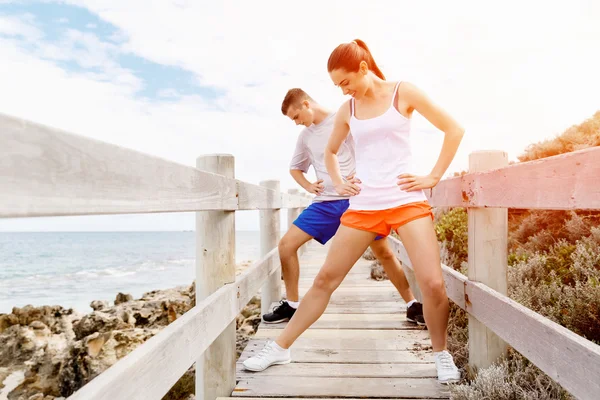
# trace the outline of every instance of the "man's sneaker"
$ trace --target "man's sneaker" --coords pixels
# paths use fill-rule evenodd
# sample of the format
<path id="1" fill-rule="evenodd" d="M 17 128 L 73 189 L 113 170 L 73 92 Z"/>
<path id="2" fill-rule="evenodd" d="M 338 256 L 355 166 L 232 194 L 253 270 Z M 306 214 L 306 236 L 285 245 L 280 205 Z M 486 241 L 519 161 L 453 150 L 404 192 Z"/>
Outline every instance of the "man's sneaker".
<path id="1" fill-rule="evenodd" d="M 290 320 L 296 311 L 296 309 L 292 307 L 284 300 L 280 301 L 280 305 L 274 308 L 273 312 L 263 315 L 263 321 L 267 324 L 273 324 L 288 321 Z"/>
<path id="2" fill-rule="evenodd" d="M 445 384 L 458 382 L 460 379 L 460 372 L 454 363 L 452 355 L 446 350 L 435 353 L 435 361 L 437 372 L 438 378 L 438 382 Z"/>
<path id="3" fill-rule="evenodd" d="M 423 314 L 423 308 L 422 303 L 414 302 L 407 310 L 406 319 L 411 322 L 418 324 L 420 326 L 424 326 L 426 325 Z"/>
<path id="4" fill-rule="evenodd" d="M 268 342 L 262 350 L 256 355 L 247 359 L 243 363 L 244 368 L 249 371 L 260 372 L 273 365 L 286 364 L 291 363 L 291 354 L 290 349 L 280 350 L 274 346 L 275 342 Z"/>

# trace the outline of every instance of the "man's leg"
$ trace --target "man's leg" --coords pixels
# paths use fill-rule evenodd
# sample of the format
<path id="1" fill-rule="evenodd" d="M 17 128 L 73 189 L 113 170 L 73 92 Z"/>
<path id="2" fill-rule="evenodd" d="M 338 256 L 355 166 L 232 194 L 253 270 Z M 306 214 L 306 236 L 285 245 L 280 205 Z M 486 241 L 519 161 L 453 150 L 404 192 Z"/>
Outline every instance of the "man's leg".
<path id="1" fill-rule="evenodd" d="M 348 206 L 348 200 L 336 200 L 332 201 L 315 202 L 302 212 L 281 240 L 279 246 L 279 251 L 286 291 L 286 300 L 272 312 L 263 316 L 264 323 L 278 323 L 291 319 L 299 305 L 298 285 L 299 281 L 299 263 L 297 251 L 301 245 L 312 239 L 324 245 L 335 235 L 340 224 L 340 218 Z"/>
<path id="2" fill-rule="evenodd" d="M 389 245 L 386 238 L 373 241 L 370 246 L 374 255 L 381 264 L 390 280 L 396 288 L 406 303 L 407 303 L 415 299 L 399 261 L 396 257 Z"/>
<path id="3" fill-rule="evenodd" d="M 294 302 L 299 302 L 299 297 L 298 289 L 299 283 L 299 260 L 297 252 L 301 246 L 311 240 L 313 237 L 293 224 L 280 241 L 278 246 L 286 292 L 286 300 Z"/>
<path id="4" fill-rule="evenodd" d="M 386 237 L 378 240 L 373 241 L 370 246 L 376 258 L 381 264 L 390 280 L 400 294 L 403 299 L 407 304 L 407 320 L 421 325 L 425 325 L 423 314 L 422 304 L 415 299 L 399 261 L 393 252 Z"/>
<path id="5" fill-rule="evenodd" d="M 263 315 L 263 321 L 266 323 L 277 323 L 289 320 L 294 313 L 298 306 L 299 296 L 298 290 L 299 282 L 299 261 L 297 253 L 298 249 L 304 244 L 312 239 L 313 237 L 299 228 L 299 227 L 293 224 L 280 241 L 278 247 L 286 293 L 286 302 L 283 302 L 270 313 Z"/>

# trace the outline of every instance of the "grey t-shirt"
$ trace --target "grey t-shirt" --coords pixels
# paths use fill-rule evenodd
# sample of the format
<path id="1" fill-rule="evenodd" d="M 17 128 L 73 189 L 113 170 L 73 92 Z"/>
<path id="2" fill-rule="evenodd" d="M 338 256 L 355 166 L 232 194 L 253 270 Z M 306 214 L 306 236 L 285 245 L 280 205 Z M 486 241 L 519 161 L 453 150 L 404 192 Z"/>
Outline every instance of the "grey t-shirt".
<path id="1" fill-rule="evenodd" d="M 336 192 L 331 179 L 326 169 L 324 158 L 324 152 L 330 136 L 332 132 L 335 119 L 335 113 L 332 113 L 318 124 L 314 124 L 309 127 L 304 128 L 299 135 L 294 153 L 290 165 L 290 169 L 302 170 L 306 174 L 311 164 L 314 168 L 317 180 L 323 180 L 324 190 L 320 195 L 315 196 L 314 202 L 346 199 L 350 196 L 341 196 Z M 354 142 L 350 133 L 347 138 L 341 145 L 337 155 L 340 167 L 340 171 L 343 177 L 347 177 L 351 175 L 355 172 L 354 149 Z"/>

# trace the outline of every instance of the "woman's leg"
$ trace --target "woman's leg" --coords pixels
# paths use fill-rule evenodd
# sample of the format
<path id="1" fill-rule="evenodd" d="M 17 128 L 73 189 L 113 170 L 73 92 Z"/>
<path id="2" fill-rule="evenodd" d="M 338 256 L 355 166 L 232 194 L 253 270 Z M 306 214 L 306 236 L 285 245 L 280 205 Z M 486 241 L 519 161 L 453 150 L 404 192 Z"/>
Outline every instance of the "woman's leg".
<path id="1" fill-rule="evenodd" d="M 351 228 L 341 225 L 333 239 L 324 264 L 315 279 L 312 286 L 303 298 L 296 312 L 276 341 L 279 346 L 285 349 L 289 348 L 297 338 L 317 320 L 324 312 L 334 291 L 341 283 L 349 271 L 375 238 L 377 234 Z"/>
<path id="2" fill-rule="evenodd" d="M 323 313 L 326 308 L 332 293 L 340 284 L 349 271 L 374 239 L 377 234 L 346 227 L 341 225 L 333 239 L 324 264 L 314 281 L 312 286 L 301 301 L 297 310 L 275 342 L 269 342 L 259 353 L 243 362 L 245 369 L 258 372 L 277 364 L 285 364 L 291 362 L 290 347 L 298 337 L 316 321 Z"/>
<path id="3" fill-rule="evenodd" d="M 410 222 L 397 229 L 398 233 L 406 249 L 415 272 L 416 278 L 423 297 L 423 306 L 424 316 L 430 335 L 434 352 L 439 352 L 446 349 L 447 341 L 447 330 L 449 311 L 449 305 L 442 272 L 439 251 L 439 247 L 435 233 L 432 219 L 428 216 Z"/>
<path id="4" fill-rule="evenodd" d="M 450 353 L 446 350 L 447 340 L 447 329 L 449 313 L 449 305 L 442 272 L 439 251 L 439 247 L 431 218 L 427 216 L 410 222 L 398 228 L 398 232 L 407 251 L 415 272 L 417 282 L 422 292 L 424 317 L 430 333 L 439 383 L 448 383 L 457 382 L 460 378 L 460 372 L 456 366 Z"/>

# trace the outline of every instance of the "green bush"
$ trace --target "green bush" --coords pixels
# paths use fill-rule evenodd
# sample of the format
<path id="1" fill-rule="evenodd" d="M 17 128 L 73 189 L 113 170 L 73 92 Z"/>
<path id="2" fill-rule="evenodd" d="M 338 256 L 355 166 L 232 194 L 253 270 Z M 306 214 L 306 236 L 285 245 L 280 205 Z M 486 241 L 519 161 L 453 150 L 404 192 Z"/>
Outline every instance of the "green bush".
<path id="1" fill-rule="evenodd" d="M 442 244 L 442 262 L 456 270 L 460 270 L 467 262 L 468 258 L 468 219 L 466 210 L 463 208 L 454 208 L 436 217 L 437 221 L 435 225 L 435 229 L 438 241 Z"/>

